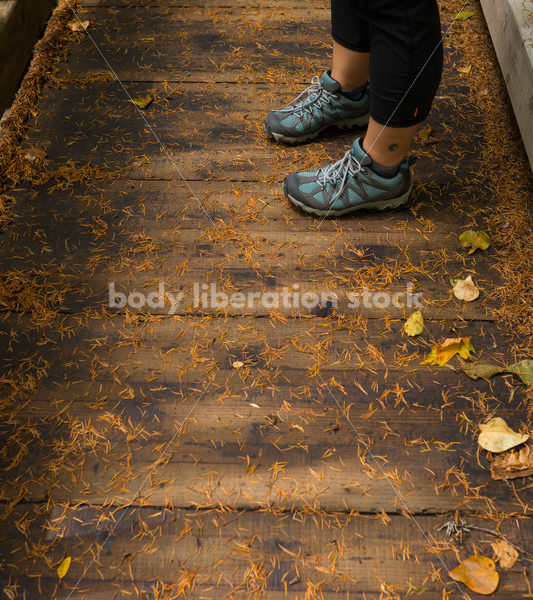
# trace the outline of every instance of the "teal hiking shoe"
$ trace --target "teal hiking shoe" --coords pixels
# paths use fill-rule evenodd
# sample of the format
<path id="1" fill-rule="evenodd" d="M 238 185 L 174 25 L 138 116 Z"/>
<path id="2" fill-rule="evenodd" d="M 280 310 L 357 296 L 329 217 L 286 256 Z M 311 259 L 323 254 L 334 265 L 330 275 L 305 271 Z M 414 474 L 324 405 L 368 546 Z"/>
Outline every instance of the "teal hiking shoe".
<path id="1" fill-rule="evenodd" d="M 265 132 L 271 139 L 288 144 L 297 144 L 306 142 L 315 138 L 326 129 L 333 126 L 344 128 L 365 127 L 369 120 L 369 101 L 368 84 L 360 100 L 352 100 L 340 94 L 340 84 L 330 76 L 327 70 L 319 79 L 316 75 L 312 80 L 311 85 L 286 107 L 272 112 L 264 120 L 263 127 Z"/>
<path id="2" fill-rule="evenodd" d="M 397 208 L 407 203 L 412 191 L 412 182 L 410 168 L 416 161 L 416 156 L 407 157 L 402 161 L 398 174 L 391 178 L 380 177 L 371 169 L 372 159 L 362 148 L 362 137 L 354 142 L 350 151 L 340 160 L 316 171 L 303 171 L 290 174 L 283 182 L 284 193 L 293 204 L 305 212 L 324 217 L 334 217 L 366 209 L 381 210 Z"/>

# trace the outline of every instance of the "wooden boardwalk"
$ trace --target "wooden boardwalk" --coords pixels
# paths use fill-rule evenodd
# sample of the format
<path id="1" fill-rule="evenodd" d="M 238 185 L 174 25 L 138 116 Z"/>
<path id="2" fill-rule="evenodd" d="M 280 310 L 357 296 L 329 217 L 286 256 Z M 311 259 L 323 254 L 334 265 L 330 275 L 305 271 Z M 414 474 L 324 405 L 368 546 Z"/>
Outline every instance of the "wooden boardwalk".
<path id="1" fill-rule="evenodd" d="M 278 183 L 288 171 L 340 158 L 354 134 L 327 135 L 317 143 L 295 149 L 273 145 L 263 137 L 261 124 L 264 113 L 293 97 L 328 61 L 328 6 L 294 0 L 272 2 L 171 0 L 85 0 L 79 14 L 90 28 L 71 37 L 68 62 L 61 63 L 37 108 L 22 142 L 33 177 L 9 192 L 17 199 L 14 222 L 1 236 L 0 257 L 3 273 L 1 301 L 2 413 L 2 587 L 8 599 L 169 600 L 176 598 L 422 599 L 479 598 L 447 575 L 460 561 L 475 552 L 490 556 L 494 536 L 478 531 L 455 540 L 438 528 L 452 518 L 499 531 L 533 553 L 532 478 L 492 481 L 486 454 L 477 450 L 477 425 L 497 414 L 518 430 L 531 418 L 524 386 L 510 376 L 474 381 L 462 374 L 457 357 L 446 368 L 420 365 L 432 345 L 450 337 L 471 336 L 477 359 L 505 364 L 528 356 L 523 341 L 495 321 L 493 288 L 502 281 L 490 250 L 469 255 L 457 242 L 462 230 L 484 228 L 488 198 L 480 169 L 486 144 L 483 118 L 471 97 L 461 55 L 449 40 L 444 80 L 430 120 L 434 138 L 417 140 L 416 192 L 411 207 L 399 212 L 320 222 L 289 208 Z M 220 293 L 336 293 L 339 306 L 275 306 L 256 301 L 244 308 L 201 305 L 194 293 L 213 283 Z M 532 565 L 524 553 L 511 569 L 500 568 L 499 600 L 532 598 Z M 416 307 L 385 305 L 385 293 L 420 294 L 427 329 L 419 337 L 407 338 L 401 327 Z M 168 292 L 162 304 L 142 307 L 109 307 L 109 285 L 124 294 Z M 450 279 L 470 274 L 482 291 L 479 300 L 465 305 L 452 297 Z M 350 292 L 379 291 L 383 307 L 363 301 L 355 308 Z M 153 104 L 140 112 L 127 98 L 151 94 Z M 73 558 L 69 572 L 60 582 L 55 569 L 66 556 Z M 450 24 L 454 7 L 443 6 L 443 21 Z M 168 294 L 184 296 L 172 309 Z"/>

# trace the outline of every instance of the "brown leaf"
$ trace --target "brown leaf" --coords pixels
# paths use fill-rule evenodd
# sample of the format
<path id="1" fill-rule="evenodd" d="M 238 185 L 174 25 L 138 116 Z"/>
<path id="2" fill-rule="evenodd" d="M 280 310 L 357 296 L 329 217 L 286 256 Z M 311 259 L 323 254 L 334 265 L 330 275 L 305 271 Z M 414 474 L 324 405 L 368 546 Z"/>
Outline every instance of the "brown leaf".
<path id="1" fill-rule="evenodd" d="M 493 560 L 485 556 L 473 555 L 466 559 L 450 572 L 450 576 L 455 580 L 464 583 L 469 589 L 480 594 L 489 595 L 495 592 L 499 583 L 499 575 L 495 568 L 495 564 Z"/>
<path id="2" fill-rule="evenodd" d="M 510 450 L 506 452 L 497 455 L 491 458 L 491 475 L 494 480 L 504 480 L 533 475 L 533 441 L 531 438 L 528 442 L 519 448 Z"/>
<path id="3" fill-rule="evenodd" d="M 505 540 L 500 540 L 490 543 L 497 561 L 498 560 L 501 567 L 507 569 L 512 568 L 518 559 L 519 555 L 519 552 Z"/>
<path id="4" fill-rule="evenodd" d="M 463 372 L 472 379 L 476 380 L 480 378 L 487 379 L 495 375 L 505 372 L 505 368 L 497 365 L 482 363 L 465 363 L 462 367 Z"/>

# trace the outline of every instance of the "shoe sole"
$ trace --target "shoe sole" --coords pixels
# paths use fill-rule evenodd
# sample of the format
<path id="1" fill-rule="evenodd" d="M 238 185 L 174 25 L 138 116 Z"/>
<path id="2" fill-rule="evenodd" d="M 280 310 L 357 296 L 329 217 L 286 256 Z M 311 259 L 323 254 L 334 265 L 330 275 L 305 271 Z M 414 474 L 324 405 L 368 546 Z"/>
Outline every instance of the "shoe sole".
<path id="1" fill-rule="evenodd" d="M 326 125 L 311 134 L 305 136 L 293 137 L 270 131 L 267 127 L 265 123 L 263 123 L 263 128 L 265 132 L 273 141 L 291 145 L 296 145 L 305 143 L 314 139 L 326 130 L 334 127 L 340 129 L 350 130 L 354 128 L 362 128 L 367 126 L 370 118 L 369 112 L 366 114 L 355 118 L 347 119 Z"/>
<path id="2" fill-rule="evenodd" d="M 293 205 L 305 212 L 312 215 L 322 217 L 336 217 L 364 210 L 381 212 L 382 211 L 396 209 L 405 205 L 409 202 L 412 192 L 412 184 L 407 192 L 401 196 L 396 198 L 391 198 L 386 200 L 366 203 L 362 205 L 347 207 L 343 209 L 321 210 L 306 205 L 290 195 L 285 188 L 285 184 L 283 184 L 283 190 L 286 196 Z"/>

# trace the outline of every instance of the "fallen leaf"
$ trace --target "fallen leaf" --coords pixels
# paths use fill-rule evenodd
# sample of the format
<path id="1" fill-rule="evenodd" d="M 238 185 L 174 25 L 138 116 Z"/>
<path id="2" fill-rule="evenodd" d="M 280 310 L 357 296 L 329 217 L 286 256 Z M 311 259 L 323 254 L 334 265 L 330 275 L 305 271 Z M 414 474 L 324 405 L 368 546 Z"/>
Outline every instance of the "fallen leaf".
<path id="1" fill-rule="evenodd" d="M 448 338 L 441 344 L 435 345 L 430 352 L 422 362 L 422 364 L 443 366 L 457 354 L 466 360 L 471 360 L 470 353 L 476 351 L 470 342 L 471 337 L 464 337 L 462 338 Z"/>
<path id="2" fill-rule="evenodd" d="M 475 364 L 471 363 L 465 363 L 462 367 L 463 372 L 472 379 L 476 380 L 480 378 L 487 379 L 495 375 L 500 374 L 506 371 L 506 369 L 497 365 L 488 364 L 480 363 Z"/>
<path id="3" fill-rule="evenodd" d="M 234 361 L 232 364 L 233 368 L 237 369 L 241 369 L 244 365 L 245 364 L 241 361 Z"/>
<path id="4" fill-rule="evenodd" d="M 491 457 L 491 475 L 494 480 L 506 480 L 533 475 L 533 441 L 530 437 L 529 441 L 519 448 L 513 449 L 503 453 Z"/>
<path id="5" fill-rule="evenodd" d="M 71 564 L 71 557 L 67 555 L 61 562 L 57 568 L 57 574 L 60 579 L 64 578 L 68 572 Z"/>
<path id="6" fill-rule="evenodd" d="M 520 361 L 513 364 L 508 367 L 508 371 L 518 376 L 524 384 L 529 385 L 533 385 L 533 360 L 529 359 L 524 360 Z"/>
<path id="7" fill-rule="evenodd" d="M 466 20 L 472 17 L 475 13 L 471 11 L 462 11 L 458 13 L 457 13 L 455 17 L 456 20 Z"/>
<path id="8" fill-rule="evenodd" d="M 72 30 L 70 31 L 78 32 L 86 30 L 89 26 L 90 22 L 88 21 L 81 21 L 77 19 L 75 19 L 68 22 L 68 27 Z"/>
<path id="9" fill-rule="evenodd" d="M 468 230 L 459 235 L 459 240 L 462 247 L 470 247 L 469 254 L 472 254 L 476 249 L 486 250 L 490 245 L 490 237 L 486 232 L 482 231 Z"/>
<path id="10" fill-rule="evenodd" d="M 431 127 L 426 127 L 420 131 L 420 138 L 423 144 L 427 145 L 434 144 L 438 143 L 440 140 L 438 139 L 433 137 L 434 129 Z"/>
<path id="11" fill-rule="evenodd" d="M 421 310 L 417 310 L 412 314 L 409 317 L 406 321 L 403 327 L 404 332 L 409 336 L 413 337 L 419 335 L 423 331 L 424 327 L 424 321 L 423 316 Z"/>
<path id="12" fill-rule="evenodd" d="M 495 592 L 499 583 L 499 575 L 495 568 L 495 564 L 493 560 L 487 557 L 478 555 L 472 555 L 459 564 L 455 569 L 450 572 L 450 576 L 455 580 L 465 584 L 471 590 L 477 593 L 485 595 L 489 595 Z"/>
<path id="13" fill-rule="evenodd" d="M 486 423 L 479 426 L 481 432 L 478 439 L 479 445 L 486 450 L 495 453 L 500 453 L 515 447 L 525 442 L 530 438 L 529 434 L 520 434 L 511 429 L 503 419 L 499 417 L 495 417 Z"/>
<path id="14" fill-rule="evenodd" d="M 469 66 L 462 67 L 458 67 L 457 70 L 461 73 L 467 75 L 471 72 L 472 66 L 473 65 L 467 65 Z"/>
<path id="15" fill-rule="evenodd" d="M 455 280 L 455 284 L 453 287 L 453 293 L 456 298 L 463 301 L 467 302 L 471 302 L 479 297 L 479 290 L 474 283 L 471 276 L 469 274 L 464 280 L 460 279 Z"/>
<path id="16" fill-rule="evenodd" d="M 130 102 L 131 102 L 141 109 L 145 109 L 153 102 L 153 98 L 150 94 L 146 94 L 146 95 L 139 96 L 135 98 L 130 100 Z"/>
<path id="17" fill-rule="evenodd" d="M 502 568 L 508 569 L 512 568 L 518 559 L 520 553 L 510 544 L 504 540 L 497 540 L 499 541 L 492 542 L 491 545 L 496 559 L 499 563 Z"/>

